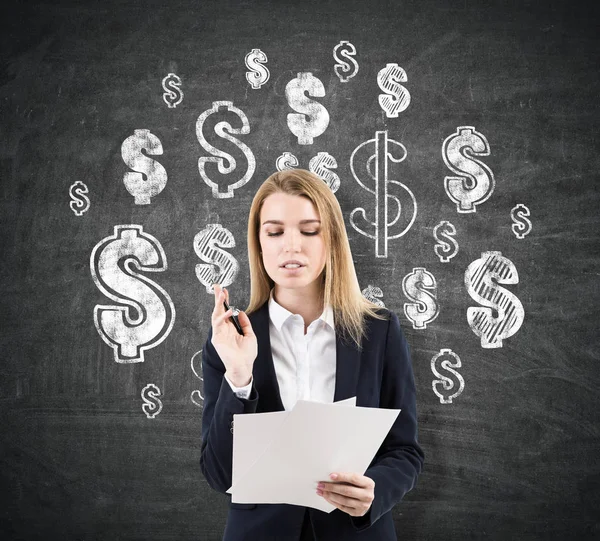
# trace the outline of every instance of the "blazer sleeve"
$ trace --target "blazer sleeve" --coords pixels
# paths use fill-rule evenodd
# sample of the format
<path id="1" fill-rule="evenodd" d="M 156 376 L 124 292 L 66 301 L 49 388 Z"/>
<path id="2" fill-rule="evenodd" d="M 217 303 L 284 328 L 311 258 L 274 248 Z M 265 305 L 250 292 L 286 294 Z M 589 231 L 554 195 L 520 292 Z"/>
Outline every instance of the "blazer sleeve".
<path id="1" fill-rule="evenodd" d="M 248 399 L 238 398 L 224 376 L 226 369 L 220 357 L 211 342 L 212 332 L 212 326 L 202 352 L 202 369 L 204 388 L 204 401 L 202 415 L 202 426 L 201 433 L 202 437 L 200 463 L 201 470 L 209 485 L 214 489 L 224 494 L 232 485 L 233 423 L 233 415 L 243 413 L 256 413 L 258 401 L 258 394 L 252 377 L 252 389 Z"/>
<path id="2" fill-rule="evenodd" d="M 424 462 L 424 453 L 417 440 L 418 435 L 416 401 L 416 392 L 409 347 L 401 329 L 398 316 L 391 310 L 384 355 L 384 362 L 380 396 L 380 408 L 401 409 L 400 413 L 364 475 L 375 480 L 374 499 L 368 512 L 363 517 L 350 517 L 354 528 L 359 531 L 367 529 L 383 515 L 389 511 L 415 486 Z"/>

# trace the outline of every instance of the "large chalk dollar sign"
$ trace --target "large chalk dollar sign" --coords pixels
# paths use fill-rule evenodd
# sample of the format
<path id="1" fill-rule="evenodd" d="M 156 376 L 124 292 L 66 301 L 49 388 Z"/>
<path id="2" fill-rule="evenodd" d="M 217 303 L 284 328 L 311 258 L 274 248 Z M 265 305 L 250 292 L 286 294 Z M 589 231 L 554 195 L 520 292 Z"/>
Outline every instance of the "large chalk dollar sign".
<path id="1" fill-rule="evenodd" d="M 262 64 L 267 62 L 267 57 L 265 53 L 259 49 L 254 49 L 245 56 L 245 65 L 250 71 L 246 72 L 246 79 L 251 85 L 253 89 L 258 89 L 270 79 L 270 71 Z"/>
<path id="2" fill-rule="evenodd" d="M 253 175 L 256 165 L 255 157 L 248 146 L 229 134 L 246 134 L 250 132 L 249 122 L 243 111 L 236 107 L 229 101 L 216 101 L 211 108 L 202 113 L 198 118 L 196 124 L 196 133 L 198 140 L 205 150 L 215 155 L 211 157 L 202 157 L 198 159 L 198 164 L 200 175 L 206 185 L 212 188 L 212 195 L 216 198 L 230 198 L 234 196 L 234 190 L 246 184 Z M 230 142 L 239 148 L 246 158 L 248 164 L 245 172 L 241 179 L 231 184 L 226 184 L 225 190 L 220 191 L 220 184 L 210 179 L 206 171 L 205 162 L 216 162 L 219 174 L 224 175 L 234 172 L 237 166 L 236 161 L 232 155 L 218 149 L 209 143 L 203 135 L 203 125 L 210 115 L 218 113 L 221 106 L 242 122 L 241 128 L 234 129 L 228 121 L 221 121 L 215 124 L 214 131 L 218 136 Z"/>
<path id="3" fill-rule="evenodd" d="M 364 208 L 356 208 L 351 212 L 350 221 L 353 228 L 361 234 L 375 240 L 377 257 L 387 257 L 388 240 L 401 237 L 409 230 L 415 220 L 417 212 L 417 202 L 412 192 L 405 184 L 387 177 L 391 170 L 390 163 L 401 163 L 406 157 L 407 153 L 405 148 L 402 144 L 387 137 L 387 131 L 378 131 L 373 139 L 361 143 L 352 153 L 350 163 L 352 175 L 363 188 L 374 196 L 373 205 L 373 220 L 367 219 L 367 213 Z M 390 193 L 390 188 L 394 187 L 402 193 L 402 202 L 397 196 Z M 393 202 L 394 211 L 389 212 L 388 203 Z M 395 158 L 394 153 L 400 156 Z"/>
<path id="4" fill-rule="evenodd" d="M 414 302 L 410 303 L 404 303 L 404 311 L 407 318 L 411 320 L 414 329 L 425 329 L 428 323 L 432 322 L 439 314 L 439 309 L 437 301 L 437 286 L 435 278 L 431 273 L 424 268 L 413 268 L 412 272 L 404 277 L 402 284 L 404 295 Z"/>
<path id="5" fill-rule="evenodd" d="M 324 133 L 329 123 L 329 113 L 323 105 L 308 98 L 305 93 L 312 97 L 325 97 L 325 89 L 321 81 L 309 72 L 301 72 L 286 85 L 285 93 L 289 106 L 300 114 L 291 113 L 287 115 L 287 121 L 290 131 L 298 137 L 298 144 L 304 145 L 312 144 L 314 138 Z"/>
<path id="6" fill-rule="evenodd" d="M 162 192 L 167 183 L 167 173 L 164 167 L 158 162 L 141 153 L 143 148 L 148 155 L 163 155 L 162 145 L 159 139 L 147 129 L 135 129 L 134 134 L 125 139 L 121 147 L 122 158 L 127 165 L 136 172 L 129 172 L 125 173 L 123 181 L 128 192 L 133 195 L 135 204 L 140 205 L 151 204 L 151 198 Z"/>
<path id="7" fill-rule="evenodd" d="M 407 75 L 403 68 L 394 63 L 388 63 L 385 68 L 381 69 L 377 76 L 377 81 L 380 88 L 386 94 L 379 94 L 378 99 L 379 103 L 388 118 L 398 118 L 398 113 L 407 109 L 410 103 L 411 96 L 407 89 L 398 82 L 407 82 Z"/>
<path id="8" fill-rule="evenodd" d="M 135 271 L 158 272 L 168 269 L 164 251 L 157 239 L 143 231 L 142 225 L 116 225 L 114 229 L 114 235 L 103 238 L 93 249 L 90 258 L 90 269 L 94 282 L 100 291 L 113 300 L 118 305 L 96 305 L 94 309 L 94 323 L 102 339 L 113 348 L 115 361 L 121 363 L 144 362 L 144 351 L 160 344 L 169 334 L 173 326 L 175 318 L 175 309 L 172 301 L 167 292 L 154 282 Z"/>
<path id="9" fill-rule="evenodd" d="M 487 200 L 493 192 L 495 185 L 494 175 L 490 168 L 484 163 L 474 158 L 473 156 L 486 156 L 490 154 L 490 149 L 487 139 L 472 126 L 459 126 L 456 133 L 446 138 L 443 144 L 442 155 L 447 167 L 460 176 L 456 177 L 445 176 L 445 189 L 450 199 L 457 203 L 457 212 L 462 213 L 476 212 L 476 206 Z"/>
<path id="10" fill-rule="evenodd" d="M 196 264 L 195 270 L 197 278 L 205 287 L 207 293 L 213 294 L 213 284 L 218 283 L 225 287 L 233 283 L 238 272 L 239 265 L 235 257 L 220 248 L 235 248 L 235 242 L 232 232 L 218 224 L 209 224 L 201 231 L 195 235 L 193 245 L 197 256 L 207 264 Z"/>
<path id="11" fill-rule="evenodd" d="M 336 74 L 342 83 L 346 82 L 357 74 L 358 70 L 358 64 L 353 56 L 356 55 L 356 50 L 353 44 L 344 40 L 335 46 L 333 52 L 333 56 L 337 63 L 334 68 Z"/>
<path id="12" fill-rule="evenodd" d="M 509 291 L 497 284 L 515 284 L 519 281 L 517 271 L 513 263 L 498 251 L 482 252 L 481 258 L 472 262 L 466 270 L 464 280 L 467 291 L 473 299 L 488 308 L 476 307 L 468 307 L 467 312 L 467 320 L 473 332 L 481 338 L 481 347 L 486 348 L 495 348 L 502 347 L 502 341 L 516 333 L 521 326 L 524 318 L 524 308 L 519 299 Z"/>

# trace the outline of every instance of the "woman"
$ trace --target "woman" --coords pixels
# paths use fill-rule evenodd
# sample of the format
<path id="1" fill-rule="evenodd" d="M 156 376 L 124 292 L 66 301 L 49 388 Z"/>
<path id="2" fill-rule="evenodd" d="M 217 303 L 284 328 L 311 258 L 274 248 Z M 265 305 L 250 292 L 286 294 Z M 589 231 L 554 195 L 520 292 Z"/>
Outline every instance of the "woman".
<path id="1" fill-rule="evenodd" d="M 231 485 L 233 414 L 291 410 L 298 399 L 332 402 L 356 396 L 356 406 L 402 409 L 399 415 L 366 472 L 336 471 L 337 477 L 323 480 L 316 492 L 337 508 L 330 513 L 291 504 L 230 504 L 224 541 L 298 540 L 311 539 L 338 541 L 362 540 L 397 541 L 391 509 L 415 486 L 425 456 L 417 440 L 415 385 L 408 347 L 395 314 L 364 299 L 358 284 L 341 209 L 332 191 L 320 178 L 306 170 L 287 170 L 271 175 L 259 188 L 251 205 L 248 223 L 248 250 L 251 284 L 249 307 L 237 316 L 244 334 L 238 334 L 222 302 L 229 299 L 228 292 L 216 283 L 212 325 L 204 346 L 202 360 L 205 396 L 202 423 L 201 469 L 210 486 L 225 494 Z"/>

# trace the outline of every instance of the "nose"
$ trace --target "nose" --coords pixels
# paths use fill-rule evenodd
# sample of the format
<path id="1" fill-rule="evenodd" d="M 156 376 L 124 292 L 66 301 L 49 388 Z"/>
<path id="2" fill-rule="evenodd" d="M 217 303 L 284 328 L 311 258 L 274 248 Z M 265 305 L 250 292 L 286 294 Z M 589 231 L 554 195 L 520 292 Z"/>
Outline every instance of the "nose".
<path id="1" fill-rule="evenodd" d="M 301 247 L 301 234 L 297 232 L 293 231 L 288 234 L 284 235 L 285 237 L 284 248 L 286 252 L 292 251 L 293 252 L 299 252 Z"/>

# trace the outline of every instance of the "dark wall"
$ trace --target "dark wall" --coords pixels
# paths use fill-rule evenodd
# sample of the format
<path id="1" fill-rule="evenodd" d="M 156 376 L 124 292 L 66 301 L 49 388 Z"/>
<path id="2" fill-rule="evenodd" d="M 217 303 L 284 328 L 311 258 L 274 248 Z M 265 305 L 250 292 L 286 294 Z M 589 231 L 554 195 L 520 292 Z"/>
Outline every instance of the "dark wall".
<path id="1" fill-rule="evenodd" d="M 600 425 L 597 420 L 599 215 L 598 100 L 599 93 L 597 13 L 571 2 L 400 1 L 396 2 L 171 2 L 77 2 L 67 3 L 11 2 L 1 15 L 0 115 L 1 241 L 0 481 L 3 501 L 0 524 L 3 539 L 218 540 L 223 535 L 228 497 L 209 488 L 199 469 L 202 396 L 200 353 L 210 325 L 213 281 L 228 286 L 233 304 L 245 309 L 250 295 L 245 226 L 252 196 L 286 151 L 296 156 L 299 167 L 319 170 L 340 201 L 362 291 L 398 314 L 410 344 L 418 392 L 419 438 L 427 457 L 418 485 L 393 511 L 401 539 L 584 539 L 599 536 Z M 270 77 L 256 90 L 247 79 L 245 57 L 255 48 L 265 53 Z M 198 159 L 217 156 L 208 144 L 234 158 L 225 174 L 210 160 L 201 175 Z M 183 98 L 175 107 L 162 85 L 171 72 L 180 78 Z M 242 132 L 246 117 L 248 130 L 227 141 L 215 131 L 221 121 Z"/>

